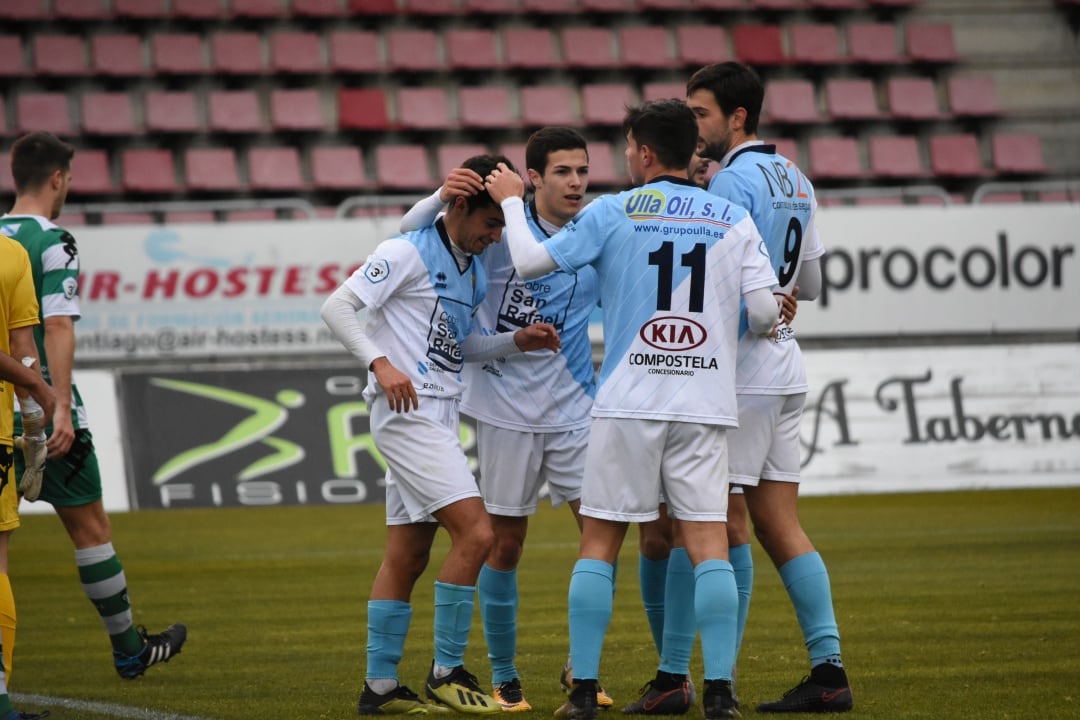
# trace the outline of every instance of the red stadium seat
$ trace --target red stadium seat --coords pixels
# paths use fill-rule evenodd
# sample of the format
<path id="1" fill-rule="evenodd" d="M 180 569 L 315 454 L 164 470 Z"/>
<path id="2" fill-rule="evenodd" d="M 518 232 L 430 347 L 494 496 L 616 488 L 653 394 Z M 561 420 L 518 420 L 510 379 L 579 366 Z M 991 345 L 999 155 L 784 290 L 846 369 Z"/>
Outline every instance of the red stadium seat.
<path id="1" fill-rule="evenodd" d="M 24 92 L 16 95 L 16 128 L 19 133 L 38 131 L 46 131 L 61 136 L 75 134 L 70 113 L 67 94 L 62 92 L 52 93 L 32 93 Z"/>
<path id="2" fill-rule="evenodd" d="M 72 174 L 71 191 L 75 194 L 106 194 L 116 190 L 110 171 L 108 156 L 104 150 L 80 150 L 72 157 Z"/>
<path id="3" fill-rule="evenodd" d="M 398 71 L 416 71 L 439 70 L 443 68 L 438 46 L 437 38 L 434 32 L 426 30 L 393 30 L 388 33 L 388 62 L 390 69 Z"/>
<path id="4" fill-rule="evenodd" d="M 134 225 L 150 225 L 155 223 L 153 213 L 147 212 L 132 212 L 106 211 L 101 213 L 100 218 L 100 225 L 105 226 Z"/>
<path id="5" fill-rule="evenodd" d="M 181 189 L 176 180 L 173 156 L 169 150 L 151 149 L 127 149 L 122 153 L 122 187 L 125 192 L 140 193 L 172 193 Z"/>
<path id="6" fill-rule="evenodd" d="M 386 96 L 383 90 L 375 88 L 367 89 L 347 89 L 343 88 L 338 91 L 338 123 L 340 128 L 345 129 L 376 130 L 386 130 L 390 128 L 387 110 Z"/>
<path id="7" fill-rule="evenodd" d="M 775 123 L 814 123 L 822 119 L 817 110 L 813 84 L 807 80 L 797 79 L 793 80 L 774 80 L 766 84 L 762 122 Z"/>
<path id="8" fill-rule="evenodd" d="M 1001 114 L 1001 108 L 999 104 L 993 76 L 951 76 L 947 82 L 950 109 L 956 117 L 993 117 Z"/>
<path id="9" fill-rule="evenodd" d="M 294 15 L 301 17 L 336 18 L 343 17 L 344 11 L 342 0 L 291 0 L 291 9 Z"/>
<path id="10" fill-rule="evenodd" d="M 485 145 L 479 144 L 445 144 L 438 147 L 437 154 L 437 166 L 438 178 L 445 179 L 452 170 L 460 166 L 463 161 L 473 156 L 488 153 L 489 149 Z"/>
<path id="11" fill-rule="evenodd" d="M 46 20 L 51 16 L 46 0 L 6 0 L 0 3 L 0 19 L 21 20 Z"/>
<path id="12" fill-rule="evenodd" d="M 795 140 L 787 139 L 767 139 L 766 143 L 774 145 L 776 153 L 801 167 L 803 163 L 799 160 L 799 147 Z"/>
<path id="13" fill-rule="evenodd" d="M 915 62 L 939 63 L 953 63 L 959 59 L 954 44 L 952 26 L 947 23 L 908 23 L 905 27 L 905 46 L 908 57 Z"/>
<path id="14" fill-rule="evenodd" d="M 1044 162 L 1040 138 L 1033 134 L 1005 133 L 995 133 L 992 138 L 993 167 L 997 172 L 1005 174 L 1037 174 L 1046 173 L 1048 169 Z"/>
<path id="15" fill-rule="evenodd" d="M 525 125 L 532 126 L 557 125 L 576 125 L 581 121 L 573 101 L 571 89 L 564 85 L 552 85 L 548 86 L 528 86 L 520 89 L 521 120 Z"/>
<path id="16" fill-rule="evenodd" d="M 104 20 L 110 17 L 110 11 L 104 0 L 53 0 L 53 14 L 57 19 L 82 21 L 91 20 Z"/>
<path id="17" fill-rule="evenodd" d="M 526 143 L 507 143 L 499 146 L 496 153 L 507 158 L 523 178 L 527 189 L 533 188 L 526 169 Z"/>
<path id="18" fill-rule="evenodd" d="M 733 59 L 732 51 L 726 30 L 720 26 L 702 25 L 684 25 L 676 27 L 676 44 L 679 60 L 683 66 L 688 66 L 695 69 L 708 64 L 728 61 Z"/>
<path id="19" fill-rule="evenodd" d="M 120 35 L 95 35 L 91 41 L 91 50 L 92 66 L 95 73 L 102 75 L 120 77 L 133 77 L 148 74 L 148 68 L 145 60 L 141 37 L 134 34 L 124 34 Z"/>
<path id="20" fill-rule="evenodd" d="M 481 87 L 461 87 L 458 91 L 458 106 L 461 125 L 468 128 L 510 128 L 518 123 L 511 113 L 510 95 L 508 89 L 502 86 L 483 86 Z"/>
<path id="21" fill-rule="evenodd" d="M 462 11 L 466 13 L 511 14 L 509 13 L 515 13 L 519 10 L 517 0 L 462 0 Z"/>
<path id="22" fill-rule="evenodd" d="M 194 93 L 182 91 L 169 92 L 163 91 L 149 91 L 145 98 L 146 106 L 145 111 L 146 127 L 149 132 L 178 133 L 193 133 L 201 130 L 202 126 L 197 115 Z"/>
<path id="23" fill-rule="evenodd" d="M 888 104 L 892 117 L 899 120 L 933 120 L 943 117 L 938 105 L 937 92 L 933 80 L 927 78 L 893 77 L 888 80 L 887 89 Z"/>
<path id="24" fill-rule="evenodd" d="M 593 27 L 569 27 L 563 29 L 561 34 L 563 58 L 568 67 L 590 69 L 617 67 L 619 63 L 614 50 L 614 40 L 611 31 L 605 28 Z"/>
<path id="25" fill-rule="evenodd" d="M 508 67 L 516 69 L 529 68 L 553 68 L 562 66 L 562 62 L 556 50 L 554 37 L 550 30 L 539 28 L 508 28 L 503 31 L 503 44 L 505 63 Z"/>
<path id="26" fill-rule="evenodd" d="M 520 6 L 522 11 L 528 13 L 571 14 L 579 12 L 580 8 L 577 0 L 520 0 Z"/>
<path id="27" fill-rule="evenodd" d="M 329 67 L 332 72 L 375 73 L 383 70 L 378 43 L 378 36 L 375 32 L 369 31 L 337 30 L 329 35 Z"/>
<path id="28" fill-rule="evenodd" d="M 347 0 L 347 8 L 350 13 L 358 15 L 395 15 L 398 11 L 397 0 Z"/>
<path id="29" fill-rule="evenodd" d="M 316 147 L 311 150 L 311 167 L 313 184 L 316 189 L 346 190 L 367 188 L 370 184 L 365 173 L 363 158 L 359 149 L 354 147 Z"/>
<path id="30" fill-rule="evenodd" d="M 629 27 L 618 30 L 619 54 L 623 65 L 632 68 L 662 69 L 674 67 L 676 63 L 670 45 L 669 33 L 665 27 Z"/>
<path id="31" fill-rule="evenodd" d="M 743 10 L 749 0 L 695 0 L 695 6 L 700 10 Z"/>
<path id="32" fill-rule="evenodd" d="M 307 185 L 302 176 L 299 152 L 295 147 L 254 147 L 248 151 L 248 177 L 250 187 L 254 190 L 279 191 L 292 191 L 305 189 Z"/>
<path id="33" fill-rule="evenodd" d="M 458 11 L 458 0 L 402 0 L 403 5 L 402 10 L 407 14 L 451 15 Z"/>
<path id="34" fill-rule="evenodd" d="M 276 208 L 252 208 L 241 210 L 231 210 L 225 212 L 225 222 L 276 222 L 278 219 L 278 214 Z"/>
<path id="35" fill-rule="evenodd" d="M 883 65 L 895 65 L 904 62 L 899 49 L 895 26 L 887 23 L 852 23 L 847 27 L 848 55 L 851 61 L 861 63 Z"/>
<path id="36" fill-rule="evenodd" d="M 397 122 L 404 129 L 439 130 L 450 128 L 453 124 L 449 116 L 446 90 L 440 87 L 424 87 L 420 88 L 400 88 L 397 94 Z"/>
<path id="37" fill-rule="evenodd" d="M 156 72 L 175 74 L 200 74 L 207 71 L 201 35 L 193 33 L 160 33 L 153 36 L 151 41 L 153 66 Z"/>
<path id="38" fill-rule="evenodd" d="M 750 5 L 756 10 L 778 10 L 789 11 L 801 9 L 804 4 L 804 0 L 750 0 Z"/>
<path id="39" fill-rule="evenodd" d="M 843 63 L 848 60 L 841 54 L 838 32 L 835 24 L 797 24 L 791 26 L 789 30 L 790 56 L 794 62 L 813 65 L 826 65 Z"/>
<path id="40" fill-rule="evenodd" d="M 681 82 L 656 82 L 652 83 L 645 83 L 642 87 L 642 100 L 647 101 L 670 99 L 685 99 L 686 95 L 686 84 Z"/>
<path id="41" fill-rule="evenodd" d="M 618 160 L 611 144 L 606 142 L 590 142 L 588 147 L 589 163 L 589 173 L 590 185 L 613 186 L 625 185 L 628 179 L 620 154 Z"/>
<path id="42" fill-rule="evenodd" d="M 129 136 L 137 133 L 130 95 L 126 92 L 87 92 L 81 96 L 82 116 L 82 128 L 87 135 L 112 135 Z"/>
<path id="43" fill-rule="evenodd" d="M 169 13 L 166 0 L 113 0 L 113 10 L 116 16 L 122 18 L 145 19 L 169 18 Z"/>
<path id="44" fill-rule="evenodd" d="M 809 139 L 809 163 L 811 176 L 817 179 L 854 179 L 862 177 L 864 173 L 859 157 L 858 145 L 856 139 L 848 137 L 815 137 Z"/>
<path id="45" fill-rule="evenodd" d="M 690 10 L 693 4 L 692 0 L 639 0 L 639 6 L 643 9 L 670 10 Z"/>
<path id="46" fill-rule="evenodd" d="M 212 67 L 215 72 L 227 74 L 259 74 L 266 71 L 261 36 L 253 32 L 219 32 L 212 35 L 210 40 Z"/>
<path id="47" fill-rule="evenodd" d="M 163 214 L 163 224 L 170 225 L 192 223 L 215 223 L 215 213 L 212 211 L 201 211 L 194 210 L 190 211 L 165 211 Z"/>
<path id="48" fill-rule="evenodd" d="M 865 0 L 808 0 L 808 4 L 812 8 L 824 10 L 841 10 L 846 11 L 859 9 L 865 6 Z"/>
<path id="49" fill-rule="evenodd" d="M 874 84 L 871 80 L 832 78 L 827 81 L 825 91 L 828 110 L 833 118 L 848 120 L 872 120 L 881 118 L 882 114 L 878 107 Z"/>
<path id="50" fill-rule="evenodd" d="M 448 31 L 445 36 L 447 60 L 450 67 L 456 70 L 486 70 L 498 68 L 500 64 L 494 31 L 485 29 L 458 29 Z"/>
<path id="51" fill-rule="evenodd" d="M 208 127 L 212 132 L 258 132 L 264 129 L 258 98 L 255 90 L 235 90 L 231 91 L 211 91 L 208 95 Z"/>
<path id="52" fill-rule="evenodd" d="M 985 171 L 982 161 L 977 139 L 972 133 L 934 136 L 929 139 L 930 166 L 934 175 L 948 177 L 975 177 L 983 175 Z"/>
<path id="53" fill-rule="evenodd" d="M 224 19 L 226 14 L 223 0 L 172 0 L 172 13 L 174 17 L 195 20 L 209 20 Z"/>
<path id="54" fill-rule="evenodd" d="M 636 104 L 635 94 L 629 85 L 622 83 L 583 84 L 581 88 L 582 102 L 582 112 L 585 123 L 592 125 L 604 125 L 621 126 L 625 115 L 625 109 Z"/>
<path id="55" fill-rule="evenodd" d="M 237 165 L 236 151 L 229 146 L 219 148 L 188 148 L 185 153 L 185 169 L 186 183 L 189 190 L 207 192 L 233 192 L 241 189 Z"/>
<path id="56" fill-rule="evenodd" d="M 326 65 L 323 55 L 321 35 L 313 32 L 278 31 L 270 35 L 270 66 L 272 71 L 287 73 L 307 73 L 316 74 L 322 72 Z"/>
<path id="57" fill-rule="evenodd" d="M 319 131 L 328 129 L 323 114 L 321 95 L 319 89 L 273 89 L 270 96 L 270 110 L 271 126 L 274 130 L 289 131 Z"/>
<path id="58" fill-rule="evenodd" d="M 64 35 L 38 35 L 34 37 L 32 47 L 36 72 L 42 75 L 61 76 L 80 76 L 88 74 L 89 70 L 85 45 L 81 37 Z"/>
<path id="59" fill-rule="evenodd" d="M 586 12 L 604 12 L 629 13 L 634 11 L 635 0 L 579 0 L 582 10 Z"/>
<path id="60" fill-rule="evenodd" d="M 385 190 L 429 190 L 436 185 L 436 181 L 432 178 L 427 153 L 423 145 L 391 145 L 379 144 L 375 150 L 376 181 L 379 187 Z"/>
<path id="61" fill-rule="evenodd" d="M 735 27 L 732 33 L 733 44 L 736 58 L 741 62 L 751 65 L 781 65 L 787 63 L 787 57 L 784 51 L 780 28 L 776 25 L 740 25 Z"/>
<path id="62" fill-rule="evenodd" d="M 86 225 L 86 217 L 85 213 L 77 212 L 69 212 L 63 209 L 60 216 L 54 222 L 59 226 L 65 228 L 79 227 Z"/>
<path id="63" fill-rule="evenodd" d="M 264 18 L 269 19 L 278 18 L 284 15 L 285 7 L 283 0 L 229 0 L 230 5 L 233 16 L 240 18 Z"/>
<path id="64" fill-rule="evenodd" d="M 29 68 L 26 63 L 22 38 L 17 35 L 0 35 L 0 57 L 4 57 L 4 62 L 0 64 L 0 77 L 15 77 L 29 75 Z"/>

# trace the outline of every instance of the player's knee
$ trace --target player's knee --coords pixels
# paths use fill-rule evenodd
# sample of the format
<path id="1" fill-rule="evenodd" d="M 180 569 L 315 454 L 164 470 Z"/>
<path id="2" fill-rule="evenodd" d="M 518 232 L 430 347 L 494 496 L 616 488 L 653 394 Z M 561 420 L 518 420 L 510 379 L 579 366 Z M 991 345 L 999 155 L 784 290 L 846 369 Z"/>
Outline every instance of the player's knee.
<path id="1" fill-rule="evenodd" d="M 496 567 L 517 567 L 523 551 L 523 538 L 511 535 L 495 535 L 489 556 Z"/>

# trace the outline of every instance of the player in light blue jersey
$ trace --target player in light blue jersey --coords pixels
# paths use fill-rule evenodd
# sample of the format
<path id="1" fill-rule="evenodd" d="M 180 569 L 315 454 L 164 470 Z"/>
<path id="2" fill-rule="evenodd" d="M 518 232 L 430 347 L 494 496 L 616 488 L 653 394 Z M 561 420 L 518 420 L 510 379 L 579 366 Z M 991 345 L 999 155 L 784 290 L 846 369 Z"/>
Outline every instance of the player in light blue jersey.
<path id="1" fill-rule="evenodd" d="M 757 333 L 770 333 L 779 313 L 770 289 L 776 283 L 760 238 L 747 212 L 694 186 L 687 178 L 687 167 L 698 138 L 693 113 L 679 100 L 652 102 L 629 110 L 624 123 L 627 162 L 637 189 L 600 197 L 547 242 L 537 243 L 526 222 L 519 177 L 502 168 L 485 177 L 490 193 L 503 205 L 511 254 L 517 271 L 524 277 L 538 277 L 557 268 L 571 272 L 590 265 L 598 271 L 606 348 L 598 382 L 580 506 L 583 523 L 580 557 L 570 578 L 569 613 L 573 689 L 568 700 L 555 714 L 564 718 L 594 718 L 601 647 L 611 617 L 614 563 L 629 523 L 656 519 L 661 489 L 669 505 L 677 545 L 686 548 L 694 565 L 695 614 L 702 637 L 705 664 L 704 709 L 707 719 L 735 717 L 730 675 L 735 653 L 737 595 L 726 543 L 727 469 L 726 429 L 737 425 L 734 380 L 735 346 L 742 297 L 746 300 L 750 328 Z"/>
<path id="2" fill-rule="evenodd" d="M 795 609 L 810 657 L 811 675 L 781 699 L 759 705 L 758 712 L 843 712 L 852 708 L 852 695 L 841 659 L 840 644 L 827 569 L 799 522 L 797 508 L 800 466 L 799 426 L 807 390 L 803 358 L 791 327 L 781 323 L 774 338 L 761 338 L 744 331 L 738 345 L 737 381 L 740 427 L 731 437 L 731 483 L 745 493 L 732 495 L 728 528 L 731 556 L 740 590 L 740 641 L 749 603 L 753 573 L 747 510 L 760 542 L 776 566 Z M 764 91 L 754 70 L 730 61 L 700 69 L 687 83 L 688 102 L 697 119 L 702 142 L 701 155 L 721 163 L 709 191 L 746 207 L 766 242 L 778 282 L 784 292 L 799 290 L 801 300 L 814 300 L 821 287 L 820 259 L 825 253 L 814 222 L 816 206 L 813 186 L 793 162 L 756 138 Z"/>
<path id="3" fill-rule="evenodd" d="M 550 324 L 534 323 L 510 332 L 485 336 L 473 332 L 474 313 L 486 294 L 486 276 L 477 256 L 502 238 L 503 214 L 487 192 L 455 197 L 446 215 L 431 226 L 384 241 L 352 276 L 325 301 L 321 315 L 334 334 L 369 370 L 366 392 L 374 443 L 387 462 L 386 505 L 388 532 L 383 561 L 374 581 L 368 606 L 367 669 L 358 709 L 361 715 L 425 714 L 433 708 L 399 681 L 397 670 L 411 618 L 410 592 L 427 564 L 435 534 L 440 524 L 448 530 L 452 544 L 435 583 L 435 656 L 426 685 L 427 698 L 461 712 L 479 714 L 502 712 L 499 705 L 463 666 L 478 574 L 493 541 L 491 526 L 459 439 L 458 404 L 464 382 L 462 372 L 467 356 L 479 360 L 526 351 L 559 349 L 558 334 Z M 463 166 L 486 174 L 506 158 L 483 155 L 467 159 Z"/>

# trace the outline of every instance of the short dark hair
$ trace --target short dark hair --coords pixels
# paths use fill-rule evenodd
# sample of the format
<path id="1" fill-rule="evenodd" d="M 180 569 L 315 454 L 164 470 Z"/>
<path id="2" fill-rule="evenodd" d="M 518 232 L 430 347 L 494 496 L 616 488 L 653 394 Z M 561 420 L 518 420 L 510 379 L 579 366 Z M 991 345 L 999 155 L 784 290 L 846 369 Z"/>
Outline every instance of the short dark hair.
<path id="1" fill-rule="evenodd" d="M 485 178 L 496 168 L 499 163 L 505 163 L 510 170 L 516 173 L 516 169 L 509 159 L 502 155 L 483 154 L 470 157 L 460 164 L 462 168 L 470 169 L 477 173 L 481 178 Z M 498 206 L 486 190 L 472 195 L 466 196 L 467 210 L 470 214 L 478 209 Z"/>
<path id="2" fill-rule="evenodd" d="M 528 138 L 525 158 L 527 170 L 534 170 L 543 175 L 551 154 L 557 151 L 579 149 L 585 150 L 587 158 L 588 154 L 586 139 L 578 131 L 572 128 L 563 126 L 549 126 L 537 130 Z"/>
<path id="3" fill-rule="evenodd" d="M 687 167 L 696 148 L 699 134 L 694 114 L 683 100 L 668 99 L 647 102 L 627 110 L 622 127 L 624 135 L 632 133 L 637 144 L 648 146 L 655 152 L 661 164 L 668 168 L 683 169 Z"/>
<path id="4" fill-rule="evenodd" d="M 71 161 L 75 151 L 73 146 L 61 140 L 51 133 L 38 131 L 27 134 L 15 141 L 11 153 L 11 170 L 16 191 L 19 194 L 40 189 L 57 170 L 66 171 L 70 169 Z"/>
<path id="5" fill-rule="evenodd" d="M 764 88 L 759 76 L 751 67 L 735 62 L 724 62 L 703 67 L 693 74 L 687 84 L 687 96 L 701 89 L 711 91 L 719 108 L 727 115 L 733 114 L 738 107 L 745 108 L 747 114 L 743 129 L 748 134 L 756 134 L 764 98 Z"/>

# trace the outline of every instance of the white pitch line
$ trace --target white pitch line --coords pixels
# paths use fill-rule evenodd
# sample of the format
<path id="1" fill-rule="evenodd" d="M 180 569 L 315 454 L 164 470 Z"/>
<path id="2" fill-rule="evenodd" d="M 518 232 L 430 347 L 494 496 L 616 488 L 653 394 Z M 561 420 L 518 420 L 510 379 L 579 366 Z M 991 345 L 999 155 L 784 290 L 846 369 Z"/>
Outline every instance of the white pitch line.
<path id="1" fill-rule="evenodd" d="M 48 696 L 18 693 L 14 693 L 10 695 L 15 704 L 22 703 L 32 704 L 38 706 L 76 711 L 92 712 L 103 715 L 119 718 L 129 718 L 135 720 L 214 720 L 210 718 L 200 716 L 182 715 L 167 712 L 108 703 L 95 702 Z"/>

